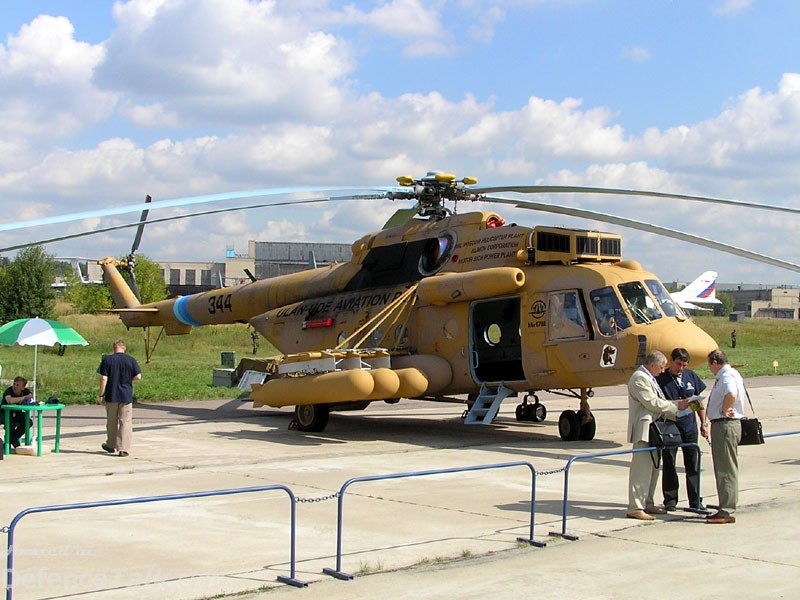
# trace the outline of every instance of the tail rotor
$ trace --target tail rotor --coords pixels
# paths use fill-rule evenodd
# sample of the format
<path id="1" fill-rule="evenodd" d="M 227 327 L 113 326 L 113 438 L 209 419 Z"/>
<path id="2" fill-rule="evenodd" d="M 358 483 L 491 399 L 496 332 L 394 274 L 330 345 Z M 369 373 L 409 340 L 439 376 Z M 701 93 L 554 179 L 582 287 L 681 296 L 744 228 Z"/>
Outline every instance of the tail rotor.
<path id="1" fill-rule="evenodd" d="M 135 237 L 130 252 L 125 261 L 125 268 L 129 275 L 129 283 L 130 287 L 137 299 L 141 302 L 141 298 L 136 281 L 135 274 L 135 267 L 136 261 L 135 254 L 141 242 L 143 231 L 149 213 L 149 209 L 144 209 L 141 214 Z M 144 203 L 152 202 L 151 196 L 147 195 Z"/>

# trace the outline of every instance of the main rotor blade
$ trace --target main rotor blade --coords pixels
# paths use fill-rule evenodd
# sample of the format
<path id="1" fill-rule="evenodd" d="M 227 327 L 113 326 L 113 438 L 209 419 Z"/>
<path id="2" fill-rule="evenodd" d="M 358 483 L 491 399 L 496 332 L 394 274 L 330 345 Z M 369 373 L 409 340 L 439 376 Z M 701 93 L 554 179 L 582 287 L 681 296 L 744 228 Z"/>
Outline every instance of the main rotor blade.
<path id="1" fill-rule="evenodd" d="M 144 226 L 148 216 L 149 208 L 142 211 L 140 218 L 140 224 L 138 228 L 132 245 L 130 255 L 135 254 L 140 244 L 142 236 Z M 146 195 L 145 203 L 148 204 L 152 202 L 150 194 Z"/>
<path id="2" fill-rule="evenodd" d="M 149 204 L 143 203 L 55 216 L 25 221 L 20 221 L 0 224 L 0 232 L 22 229 L 38 226 L 58 224 L 82 220 L 90 218 L 98 218 L 133 212 L 199 204 L 213 202 L 264 196 L 275 196 L 295 194 L 320 194 L 327 195 L 331 193 L 349 191 L 362 193 L 366 191 L 373 191 L 377 194 L 386 188 L 372 187 L 362 187 L 358 188 L 352 186 L 348 187 L 291 187 L 266 189 L 193 196 L 153 202 Z"/>
<path id="3" fill-rule="evenodd" d="M 594 211 L 522 199 L 514 199 L 486 196 L 486 201 L 512 205 L 521 208 L 570 216 L 574 216 L 609 223 L 660 235 L 699 245 L 792 271 L 800 272 L 800 265 L 706 238 L 664 227 L 627 218 L 599 213 Z"/>
<path id="4" fill-rule="evenodd" d="M 229 212 L 270 207 L 311 204 L 331 201 L 354 200 L 373 200 L 383 198 L 382 194 L 331 196 L 320 198 L 278 202 L 273 201 L 252 205 L 222 208 L 192 213 L 149 219 L 147 224 L 153 224 L 182 219 Z M 64 235 L 0 248 L 0 253 L 41 245 L 104 233 L 139 226 L 141 221 L 132 222 Z"/>
<path id="5" fill-rule="evenodd" d="M 570 193 L 581 193 L 615 195 L 641 196 L 703 202 L 733 206 L 799 214 L 800 209 L 789 207 L 703 196 L 641 190 L 614 188 L 606 188 L 579 186 L 567 186 L 535 185 L 533 186 L 490 186 L 469 188 L 477 193 L 513 192 L 534 194 L 553 193 L 565 194 Z"/>

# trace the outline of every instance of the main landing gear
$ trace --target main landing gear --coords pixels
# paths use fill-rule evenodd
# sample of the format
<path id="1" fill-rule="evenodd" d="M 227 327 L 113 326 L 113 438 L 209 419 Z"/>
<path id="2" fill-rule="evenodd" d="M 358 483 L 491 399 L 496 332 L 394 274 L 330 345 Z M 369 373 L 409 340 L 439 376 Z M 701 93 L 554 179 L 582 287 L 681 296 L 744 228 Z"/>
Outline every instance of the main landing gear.
<path id="1" fill-rule="evenodd" d="M 596 432 L 596 422 L 593 415 L 590 410 L 587 417 L 582 411 L 565 410 L 561 413 L 558 424 L 560 437 L 563 441 L 592 440 Z"/>
<path id="2" fill-rule="evenodd" d="M 311 404 L 307 405 L 297 405 L 295 408 L 295 417 L 294 424 L 297 430 L 307 432 L 320 432 L 324 430 L 328 423 L 330 411 L 328 404 Z"/>
<path id="3" fill-rule="evenodd" d="M 588 399 L 594 395 L 593 390 L 586 388 L 581 388 L 580 393 L 580 407 L 578 411 L 567 410 L 563 411 L 559 418 L 559 433 L 563 441 L 575 441 L 579 440 L 588 441 L 594 439 L 596 431 L 596 421 L 590 409 Z"/>

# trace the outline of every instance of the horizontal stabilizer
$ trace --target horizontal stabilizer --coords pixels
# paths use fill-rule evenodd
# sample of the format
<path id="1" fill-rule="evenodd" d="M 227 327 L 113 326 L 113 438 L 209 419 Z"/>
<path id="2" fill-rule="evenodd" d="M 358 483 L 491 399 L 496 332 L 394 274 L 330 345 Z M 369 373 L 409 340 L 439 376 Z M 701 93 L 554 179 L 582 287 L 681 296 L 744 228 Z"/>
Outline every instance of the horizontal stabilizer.
<path id="1" fill-rule="evenodd" d="M 692 310 L 707 311 L 711 311 L 714 309 L 702 307 L 688 302 L 683 302 L 681 303 L 680 304 L 681 308 L 686 309 Z"/>

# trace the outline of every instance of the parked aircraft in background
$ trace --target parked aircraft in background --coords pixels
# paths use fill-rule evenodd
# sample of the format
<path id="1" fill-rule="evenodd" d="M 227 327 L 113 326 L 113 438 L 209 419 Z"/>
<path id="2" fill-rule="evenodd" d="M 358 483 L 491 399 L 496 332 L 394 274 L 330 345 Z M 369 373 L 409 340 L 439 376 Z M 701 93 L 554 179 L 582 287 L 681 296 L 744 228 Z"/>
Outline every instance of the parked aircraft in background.
<path id="1" fill-rule="evenodd" d="M 100 285 L 104 283 L 102 279 L 102 273 L 97 267 L 93 268 L 97 260 L 78 257 L 57 257 L 55 260 L 59 262 L 69 262 L 73 272 L 82 285 Z M 59 278 L 50 286 L 54 289 L 64 290 L 67 286 L 66 282 Z"/>
<path id="2" fill-rule="evenodd" d="M 700 305 L 709 304 L 722 304 L 715 296 L 716 288 L 717 271 L 706 271 L 680 291 L 671 294 L 674 301 L 683 309 L 708 311 L 713 309 Z"/>

